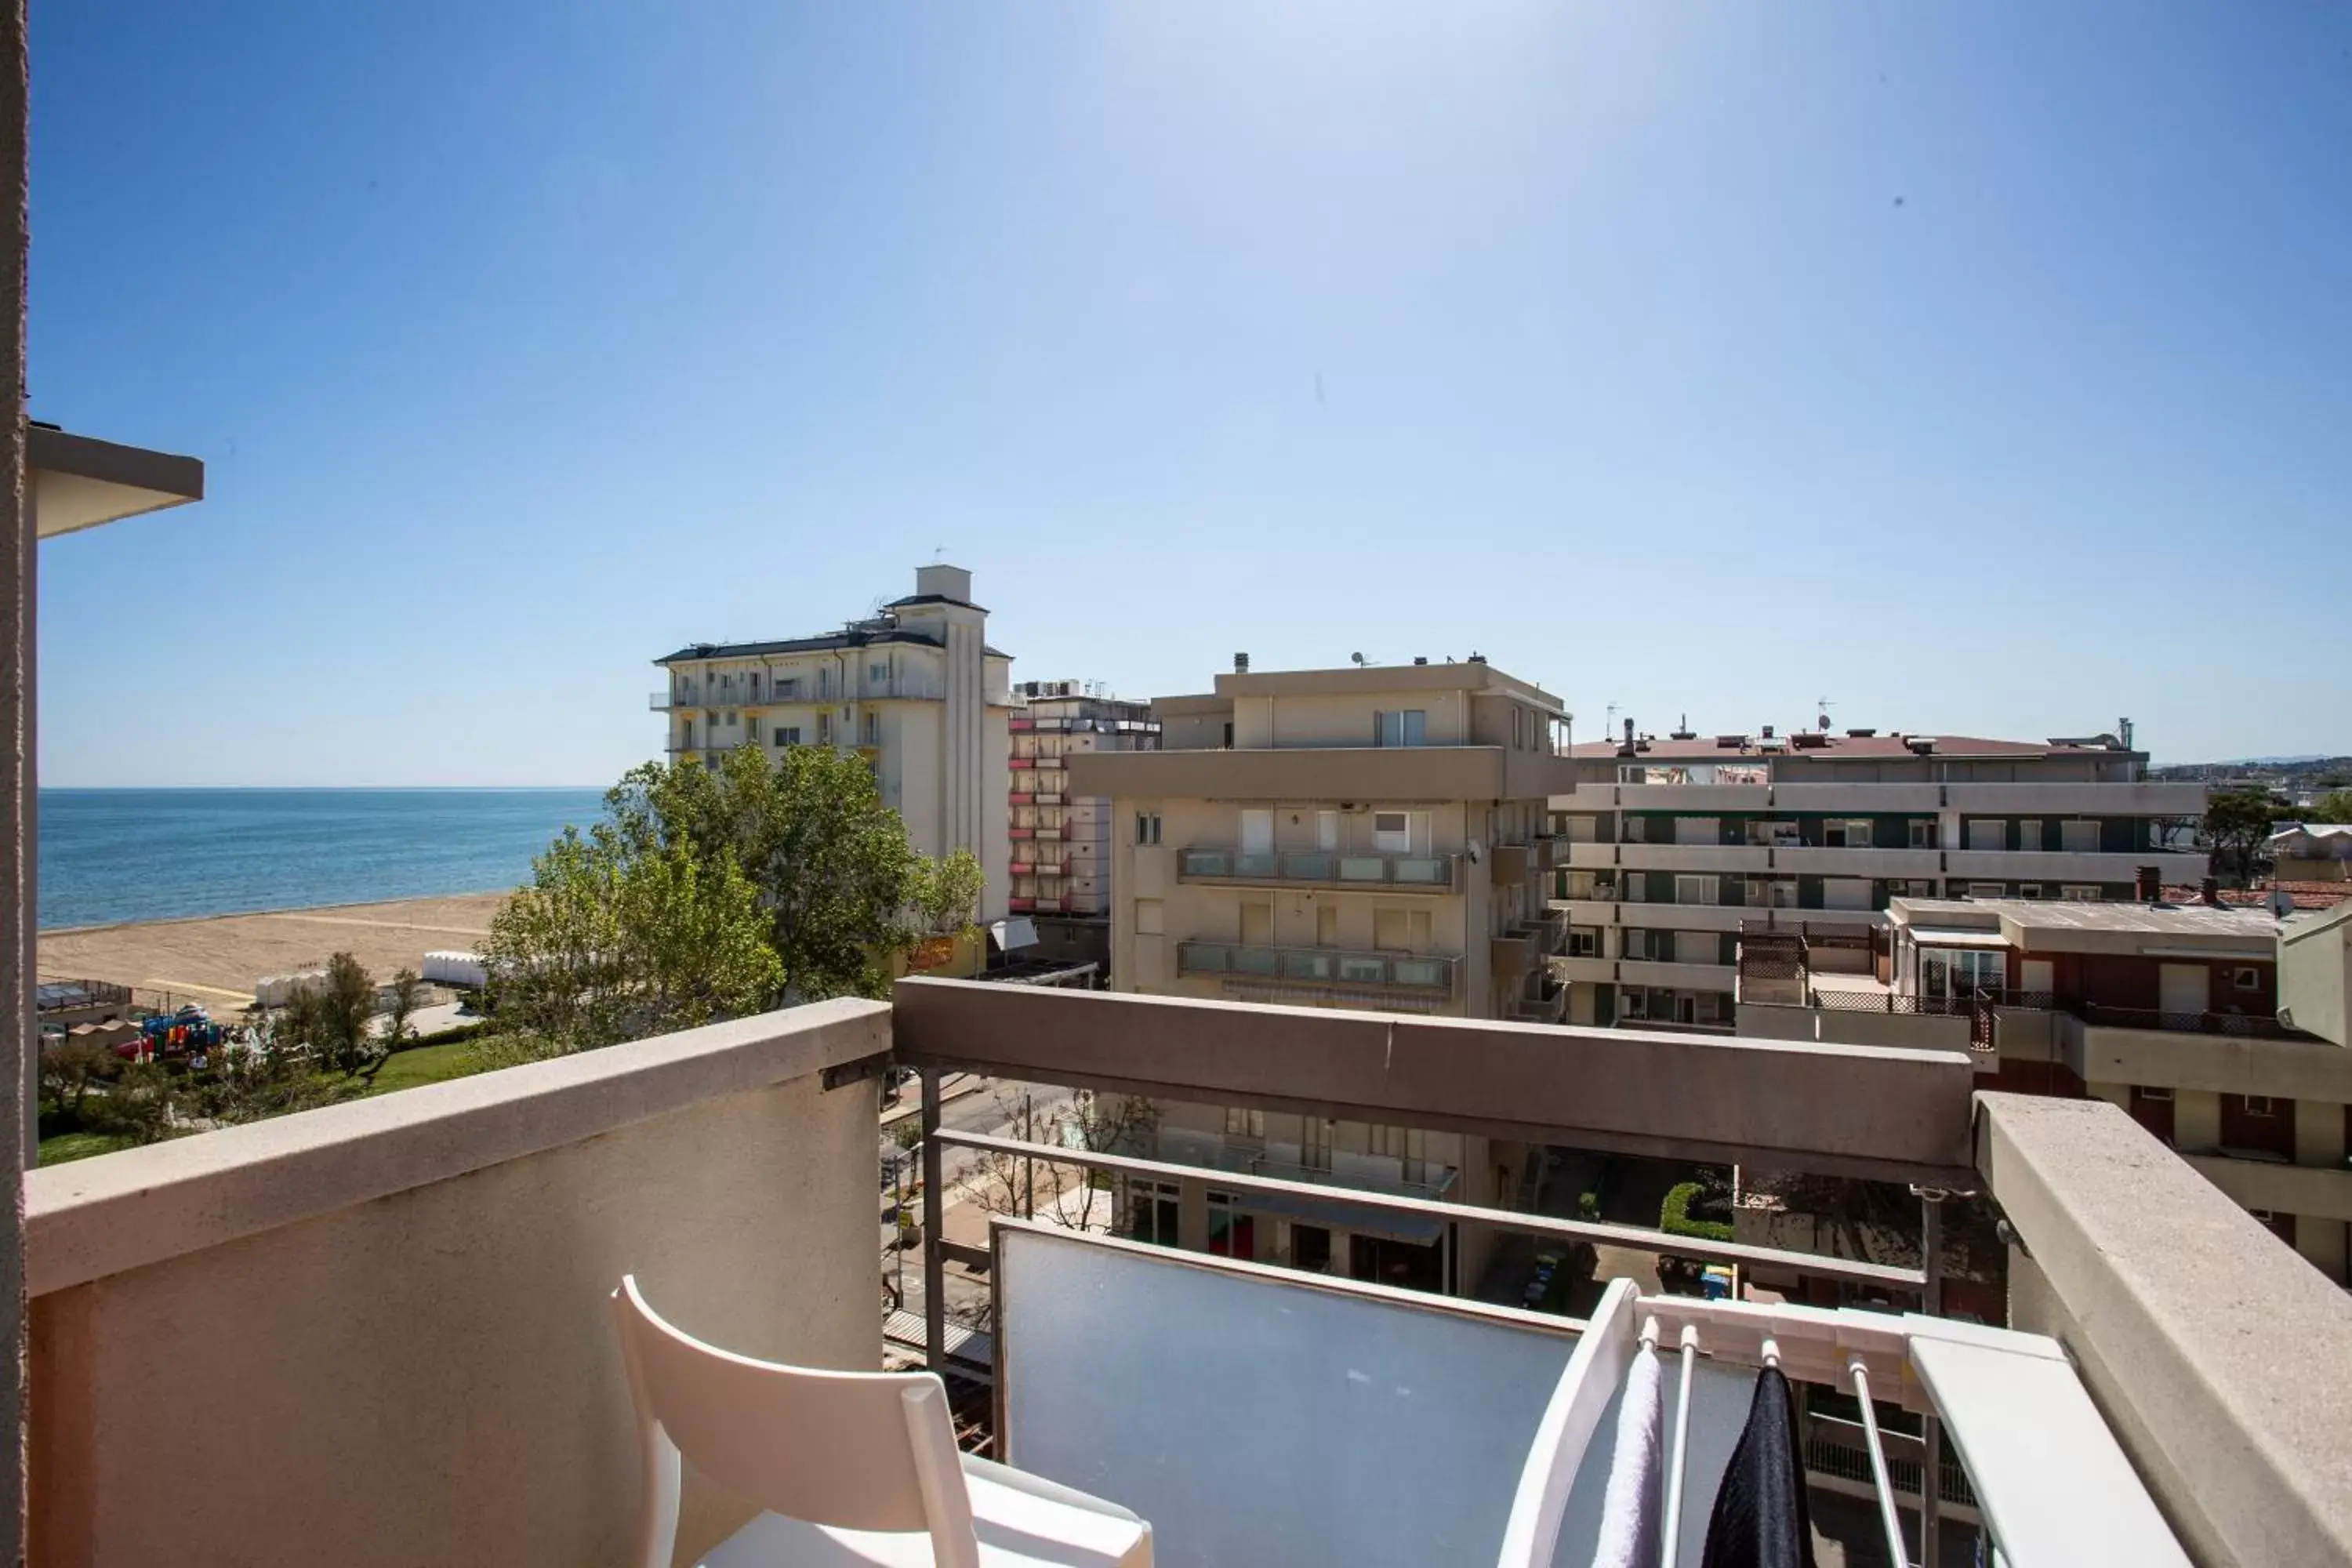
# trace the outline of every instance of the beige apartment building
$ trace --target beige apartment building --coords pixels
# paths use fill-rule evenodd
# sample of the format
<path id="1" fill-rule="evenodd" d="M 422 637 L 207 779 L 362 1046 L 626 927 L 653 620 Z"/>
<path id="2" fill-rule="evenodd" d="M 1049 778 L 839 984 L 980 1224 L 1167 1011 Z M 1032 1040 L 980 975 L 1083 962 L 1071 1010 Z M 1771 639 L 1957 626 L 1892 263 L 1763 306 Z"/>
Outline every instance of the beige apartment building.
<path id="1" fill-rule="evenodd" d="M 713 765 L 724 751 L 749 744 L 778 752 L 801 744 L 855 751 L 873 767 L 885 804 L 900 813 L 916 850 L 935 858 L 966 847 L 980 858 L 987 877 L 981 918 L 992 921 L 1005 914 L 1009 894 L 1009 805 L 1004 789 L 1013 703 L 1010 677 L 1012 658 L 985 642 L 987 612 L 972 601 L 971 573 L 957 566 L 932 563 L 917 568 L 915 592 L 833 632 L 769 641 L 691 645 L 654 662 L 667 672 L 668 686 L 652 695 L 651 707 L 668 716 L 667 752 L 698 755 Z"/>
<path id="2" fill-rule="evenodd" d="M 1840 952 L 1818 970 L 1802 956 L 1803 942 L 1749 938 L 1741 958 L 1740 1036 L 1969 1052 L 1982 1089 L 2111 1101 L 2336 1283 L 2352 1279 L 2352 1058 L 2341 1037 L 2352 906 L 2280 920 L 2266 910 L 2200 901 L 2095 902 L 1905 899 L 1889 909 L 1890 938 L 1875 973 L 1855 973 Z M 2283 1010 L 2282 965 L 2296 943 L 2336 961 L 2317 967 L 2299 1009 Z M 1790 1246 L 1788 1231 L 1765 1227 L 1751 1238 Z"/>
<path id="3" fill-rule="evenodd" d="M 1112 969 L 1115 989 L 1169 995 L 1557 1024 L 1566 994 L 1549 968 L 1564 928 L 1547 910 L 1547 879 L 1555 861 L 1547 806 L 1566 774 L 1557 739 L 1568 718 L 1559 700 L 1476 658 L 1462 663 L 1252 673 L 1243 657 L 1210 694 L 1157 700 L 1160 750 L 1071 757 L 1071 788 L 1111 800 Z M 1509 1205 L 1525 1167 L 1521 1150 L 1467 1134 L 1179 1102 L 1159 1106 L 1158 1148 L 1181 1163 L 1456 1202 Z M 1168 1183 L 1130 1191 L 1133 1230 L 1171 1243 L 1203 1236 L 1208 1250 L 1450 1292 L 1469 1289 L 1486 1257 L 1486 1238 L 1439 1220 L 1334 1203 L 1291 1204 L 1222 1192 L 1207 1181 L 1197 1194 Z"/>
<path id="4" fill-rule="evenodd" d="M 1551 800 L 1556 829 L 1570 841 L 1553 884 L 1554 907 L 1570 924 L 1563 975 L 1571 984 L 1570 1022 L 1731 1029 L 1736 957 L 1742 931 L 1828 925 L 1885 927 L 1892 900 L 1901 897 L 2129 901 L 2148 868 L 2165 883 L 2195 883 L 2208 868 L 2193 836 L 2207 802 L 2204 785 L 2151 781 L 2125 720 L 2113 733 L 2030 742 L 1856 729 L 1700 734 L 1685 728 L 1664 737 L 1635 734 L 1630 720 L 1623 736 L 1574 747 L 1574 788 Z"/>

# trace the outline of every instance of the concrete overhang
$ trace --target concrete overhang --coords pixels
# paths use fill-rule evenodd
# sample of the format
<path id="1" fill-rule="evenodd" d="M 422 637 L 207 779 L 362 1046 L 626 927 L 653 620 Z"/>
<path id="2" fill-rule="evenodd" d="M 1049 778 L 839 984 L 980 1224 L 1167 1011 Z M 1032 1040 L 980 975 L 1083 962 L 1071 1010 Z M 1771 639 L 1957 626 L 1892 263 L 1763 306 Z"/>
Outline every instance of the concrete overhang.
<path id="1" fill-rule="evenodd" d="M 204 495 L 204 467 L 201 459 L 117 444 L 37 425 L 27 426 L 26 468 L 38 538 L 45 539 L 200 500 Z"/>

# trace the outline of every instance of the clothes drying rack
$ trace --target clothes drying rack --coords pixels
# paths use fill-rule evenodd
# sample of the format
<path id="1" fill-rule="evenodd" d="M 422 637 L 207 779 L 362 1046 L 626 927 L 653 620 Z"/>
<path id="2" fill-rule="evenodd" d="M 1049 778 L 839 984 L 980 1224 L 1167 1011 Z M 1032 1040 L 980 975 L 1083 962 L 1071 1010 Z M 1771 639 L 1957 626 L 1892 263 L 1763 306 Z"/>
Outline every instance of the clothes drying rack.
<path id="1" fill-rule="evenodd" d="M 1942 1421 L 1973 1490 L 1999 1563 L 2019 1568 L 2116 1562 L 2157 1568 L 2186 1568 L 2189 1561 L 2088 1396 L 2061 1345 L 2048 1337 L 1925 1316 L 1640 1294 L 1631 1280 L 1612 1280 L 1586 1326 L 1538 1427 L 1506 1531 L 1499 1568 L 1538 1568 L 1551 1563 L 1570 1493 L 1594 1434 L 1637 1353 L 1678 1354 L 1682 1370 L 1664 1455 L 1660 1563 L 1675 1568 L 1681 1553 L 1694 1366 L 1700 1356 L 1731 1367 L 1777 1366 L 1790 1382 L 1820 1384 L 1855 1395 L 1860 1406 L 1881 1526 L 1891 1563 L 1910 1564 L 1874 1402 L 1883 1402 Z M 1937 1478 L 1922 1474 L 1923 1500 Z"/>

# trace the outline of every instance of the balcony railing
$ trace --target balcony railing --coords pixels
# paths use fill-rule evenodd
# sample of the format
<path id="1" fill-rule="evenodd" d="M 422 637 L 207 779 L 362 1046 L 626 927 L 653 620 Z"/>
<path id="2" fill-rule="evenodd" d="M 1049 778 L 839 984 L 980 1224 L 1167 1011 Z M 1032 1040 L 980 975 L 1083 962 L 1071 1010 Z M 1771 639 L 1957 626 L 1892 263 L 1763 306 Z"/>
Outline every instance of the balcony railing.
<path id="1" fill-rule="evenodd" d="M 2200 1011 L 2187 1011 L 2124 1007 L 2082 1003 L 2066 1007 L 2089 1026 L 2130 1028 L 2271 1039 L 2300 1039 L 2311 1037 L 2279 1023 L 2274 1016 Z"/>
<path id="2" fill-rule="evenodd" d="M 1356 951 L 1190 941 L 1178 944 L 1179 973 L 1321 985 L 1450 994 L 1454 987 L 1457 960 L 1444 956 L 1412 956 Z"/>
<path id="3" fill-rule="evenodd" d="M 1457 858 L 1451 854 L 1423 855 L 1362 854 L 1320 851 L 1248 852 L 1219 847 L 1192 847 L 1179 851 L 1177 874 L 1181 880 L 1381 888 L 1412 891 L 1449 891 L 1455 886 Z"/>
<path id="4" fill-rule="evenodd" d="M 33 1562 L 606 1562 L 627 1550 L 639 1498 L 631 1409 L 605 1301 L 620 1272 L 633 1269 L 683 1326 L 741 1353 L 811 1366 L 870 1369 L 881 1347 L 874 1084 L 894 1064 L 923 1075 L 923 1126 L 939 1130 L 942 1077 L 952 1072 L 1711 1163 L 1741 1163 L 1986 1193 L 2006 1219 L 2014 1328 L 2052 1336 L 2038 1375 L 2086 1384 L 2088 1421 L 2038 1444 L 2000 1418 L 2008 1387 L 1886 1379 L 1888 1400 L 1949 1420 L 1990 1529 L 2001 1529 L 2002 1494 L 2074 1510 L 2093 1547 L 2054 1561 L 2101 1561 L 2101 1500 L 2056 1490 L 2086 1435 L 2107 1453 L 2110 1483 L 2146 1487 L 2201 1564 L 2352 1559 L 2338 1366 L 2352 1351 L 2352 1301 L 2113 1104 L 1971 1093 L 1971 1068 L 1948 1053 L 1569 1028 L 1558 1042 L 1496 1023 L 908 979 L 887 1003 L 828 1002 L 27 1173 L 24 1184 Z M 1077 1235 L 1000 1222 L 996 1379 L 999 1457 L 1143 1511 L 1173 1561 L 1491 1561 L 1521 1456 L 1584 1323 Z M 1161 1164 L 1033 1143 L 1010 1152 L 1147 1180 L 1208 1184 L 1308 1205 L 1369 1205 L 1447 1226 L 1794 1268 L 1938 1312 L 1940 1252 L 1917 1268 Z M 924 1342 L 946 1363 L 947 1152 L 984 1135 L 949 1132 L 925 1140 Z M 688 1469 L 685 1517 L 723 1534 L 744 1513 Z M 1307 1462 L 1338 1507 L 1304 1512 L 1262 1479 Z M 1360 1413 L 1412 1389 L 1415 1440 Z M 1693 1428 L 1732 1436 L 1701 1400 Z"/>

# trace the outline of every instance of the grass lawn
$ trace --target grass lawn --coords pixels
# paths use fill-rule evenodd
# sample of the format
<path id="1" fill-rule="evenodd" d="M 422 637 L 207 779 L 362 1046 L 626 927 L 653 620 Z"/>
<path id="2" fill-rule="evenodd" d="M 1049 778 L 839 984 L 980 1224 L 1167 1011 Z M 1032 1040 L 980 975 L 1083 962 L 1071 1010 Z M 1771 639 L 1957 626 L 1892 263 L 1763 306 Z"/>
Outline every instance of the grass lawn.
<path id="1" fill-rule="evenodd" d="M 46 1166 L 113 1152 L 132 1146 L 130 1139 L 119 1136 L 78 1131 L 58 1134 L 42 1140 L 39 1143 L 37 1163 Z"/>
<path id="2" fill-rule="evenodd" d="M 389 1054 L 376 1073 L 367 1092 L 373 1096 L 470 1075 L 482 1069 L 470 1040 L 460 1040 L 439 1045 L 413 1047 Z"/>

